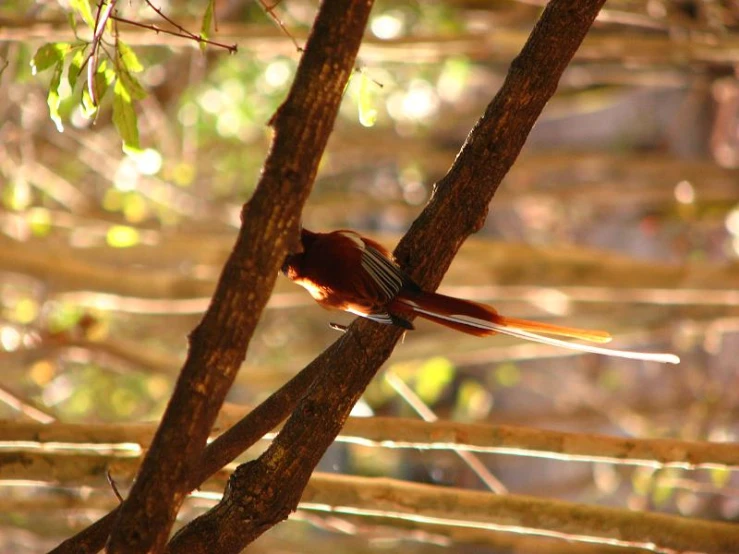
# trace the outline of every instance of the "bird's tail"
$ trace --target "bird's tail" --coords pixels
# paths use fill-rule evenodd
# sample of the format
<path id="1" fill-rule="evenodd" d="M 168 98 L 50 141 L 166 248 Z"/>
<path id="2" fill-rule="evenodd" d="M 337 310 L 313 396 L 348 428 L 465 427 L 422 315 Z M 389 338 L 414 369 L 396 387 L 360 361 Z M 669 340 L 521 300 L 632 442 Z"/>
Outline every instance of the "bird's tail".
<path id="1" fill-rule="evenodd" d="M 611 339 L 611 335 L 604 331 L 579 329 L 502 316 L 489 306 L 436 293 L 415 291 L 406 295 L 402 293 L 394 301 L 421 317 L 459 331 L 477 336 L 486 336 L 500 333 L 527 340 L 574 350 L 625 358 L 668 363 L 679 363 L 679 358 L 673 354 L 659 353 L 647 353 L 615 350 L 602 347 L 571 342 L 551 337 L 550 335 L 573 338 L 596 343 L 608 343 Z"/>

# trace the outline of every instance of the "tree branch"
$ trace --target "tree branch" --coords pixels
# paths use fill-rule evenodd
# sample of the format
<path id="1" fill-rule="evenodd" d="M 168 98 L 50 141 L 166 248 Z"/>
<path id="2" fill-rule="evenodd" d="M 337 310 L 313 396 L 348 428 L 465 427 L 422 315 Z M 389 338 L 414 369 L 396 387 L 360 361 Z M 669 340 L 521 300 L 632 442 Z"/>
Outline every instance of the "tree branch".
<path id="1" fill-rule="evenodd" d="M 332 513 L 373 516 L 439 525 L 441 533 L 444 526 L 457 526 L 493 531 L 563 539 L 580 542 L 638 548 L 663 554 L 679 552 L 700 552 L 708 554 L 724 554 L 734 551 L 739 541 L 739 527 L 735 525 L 662 514 L 640 512 L 618 508 L 584 505 L 520 495 L 500 495 L 413 483 L 407 483 L 384 478 L 370 478 L 317 473 L 312 478 L 301 500 L 302 506 Z"/>
<path id="2" fill-rule="evenodd" d="M 318 164 L 334 122 L 346 83 L 353 68 L 372 2 L 343 0 L 323 3 L 316 19 L 290 93 L 271 121 L 275 134 L 257 189 L 242 211 L 242 225 L 235 247 L 225 266 L 209 309 L 191 335 L 189 353 L 160 426 L 127 499 L 122 506 L 108 543 L 109 554 L 162 551 L 179 506 L 188 492 L 187 485 L 221 405 L 245 356 L 246 349 L 260 315 L 272 290 L 279 269 L 287 253 L 297 248 L 300 215 L 317 170 Z"/>
<path id="3" fill-rule="evenodd" d="M 728 442 L 693 441 L 663 438 L 628 438 L 592 433 L 574 433 L 520 426 L 479 424 L 440 420 L 428 422 L 404 418 L 373 417 L 348 419 L 336 441 L 380 448 L 430 450 L 451 450 L 583 462 L 611 463 L 617 465 L 651 467 L 657 469 L 673 468 L 686 470 L 719 469 L 739 470 L 739 444 Z M 148 448 L 155 431 L 155 424 L 77 424 L 0 421 L 0 435 L 5 452 L 37 451 L 43 453 L 64 452 L 132 455 L 131 444 L 138 444 L 142 450 Z M 263 436 L 262 430 L 285 416 L 291 404 L 296 403 L 301 393 L 311 382 L 317 367 L 317 363 L 292 380 L 282 389 L 219 436 L 207 447 L 196 471 L 193 488 L 249 448 Z M 1 466 L 0 479 L 10 479 L 17 475 L 11 467 Z M 43 478 L 41 474 L 33 474 L 31 478 Z"/>
<path id="4" fill-rule="evenodd" d="M 483 224 L 489 204 L 503 177 L 515 160 L 541 111 L 556 89 L 560 76 L 576 51 L 604 1 L 554 0 L 548 4 L 519 57 L 514 60 L 503 86 L 472 131 L 449 173 L 438 183 L 434 196 L 396 249 L 396 256 L 405 269 L 425 288 L 436 288 L 462 242 Z M 301 402 L 269 449 L 256 461 L 240 466 L 231 479 L 223 500 L 212 510 L 184 527 L 170 542 L 170 552 L 238 552 L 272 526 L 285 518 L 294 510 L 314 468 L 341 428 L 352 407 L 383 362 L 387 359 L 402 333 L 399 329 L 383 327 L 368 321 L 358 321 L 326 352 L 334 367 L 318 376 L 307 396 Z"/>
<path id="5" fill-rule="evenodd" d="M 454 538 L 461 543 L 481 541 L 480 537 L 458 536 L 460 529 L 476 530 L 489 542 L 497 535 L 553 538 L 579 544 L 609 545 L 663 553 L 686 552 L 718 553 L 731 552 L 727 547 L 739 541 L 739 527 L 727 522 L 711 521 L 668 514 L 638 512 L 630 509 L 588 505 L 545 498 L 537 498 L 518 494 L 500 495 L 434 485 L 411 483 L 384 478 L 370 478 L 316 472 L 312 476 L 298 508 L 303 511 L 294 518 L 327 522 L 340 516 L 351 517 L 356 524 L 366 527 L 383 525 L 398 529 L 406 528 Z M 47 455 L 26 453 L 22 456 L 1 454 L 2 461 L 18 467 L 19 478 L 28 479 L 20 465 L 28 463 L 32 478 L 46 479 L 50 473 L 61 484 L 82 482 L 101 487 L 105 465 L 112 463 L 116 479 L 129 479 L 133 475 L 136 459 L 101 460 L 89 455 Z M 65 509 L 71 511 L 109 506 L 115 499 L 106 488 L 98 488 L 92 499 L 85 496 L 64 496 Z M 224 471 L 202 485 L 201 490 L 209 499 L 223 489 L 228 473 Z M 7 498 L 6 507 L 28 513 L 39 510 L 38 502 L 23 504 L 22 496 L 13 500 Z M 58 495 L 50 495 L 49 501 L 61 501 Z M 676 482 L 671 485 L 680 490 L 681 484 Z"/>
<path id="6" fill-rule="evenodd" d="M 189 481 L 184 489 L 188 492 L 199 486 L 209 477 L 255 443 L 289 414 L 308 389 L 318 373 L 331 369 L 330 359 L 326 351 L 286 383 L 282 387 L 207 446 L 197 466 L 188 477 Z M 59 545 L 51 554 L 74 554 L 98 552 L 102 548 L 111 527 L 121 508 L 117 508 L 87 528 Z M 42 429 L 39 437 L 45 436 Z"/>
<path id="7" fill-rule="evenodd" d="M 713 34 L 707 27 L 696 29 L 696 34 L 685 33 L 686 25 L 682 22 L 672 28 L 681 29 L 681 33 L 638 30 L 627 33 L 618 29 L 601 29 L 586 40 L 576 57 L 575 62 L 594 62 L 602 64 L 626 60 L 634 63 L 635 67 L 652 69 L 668 65 L 683 66 L 692 63 L 731 64 L 735 59 L 734 53 L 739 47 L 739 35 L 730 27 L 722 34 Z M 403 36 L 391 39 L 368 37 L 362 48 L 361 57 L 366 63 L 415 63 L 440 63 L 450 54 L 493 63 L 505 63 L 518 52 L 526 39 L 525 30 L 490 24 L 483 32 L 466 32 L 455 35 L 439 35 Z M 237 43 L 240 51 L 254 53 L 260 57 L 294 56 L 295 50 L 294 41 L 275 26 L 224 21 L 219 24 L 218 39 L 224 43 Z M 19 21 L 0 18 L 0 42 L 64 41 L 73 42 L 76 38 L 65 19 L 28 22 L 27 18 Z M 181 37 L 155 33 L 151 29 L 120 28 L 120 37 L 131 46 L 167 46 L 171 48 L 186 48 L 190 44 Z M 200 21 L 180 18 L 181 25 L 199 28 Z M 91 33 L 80 27 L 77 32 L 83 40 L 89 40 Z M 302 43 L 305 35 L 295 30 L 294 39 Z M 712 40 L 700 40 L 695 37 L 710 35 Z M 153 20 L 141 20 L 145 26 Z"/>
<path id="8" fill-rule="evenodd" d="M 423 422 L 393 418 L 349 419 L 338 441 L 408 448 L 435 449 L 461 448 L 472 451 L 534 456 L 579 461 L 596 461 L 657 467 L 737 467 L 739 452 L 736 445 L 662 439 L 623 439 L 609 436 L 568 433 L 519 427 L 440 422 L 430 425 Z M 194 488 L 220 468 L 258 440 L 267 429 L 285 416 L 312 380 L 311 373 L 325 367 L 320 364 L 325 354 L 271 397 L 209 445 L 190 486 Z M 38 441 L 41 452 L 47 442 L 73 450 L 75 443 L 137 443 L 144 447 L 148 445 L 154 430 L 152 425 L 132 424 L 123 426 L 19 423 L 6 423 L 0 427 L 1 435 L 11 441 Z M 115 474 L 120 478 L 131 474 L 133 460 L 119 460 L 112 458 L 102 464 L 99 454 L 92 458 L 76 454 L 74 466 L 67 465 L 65 474 L 54 471 L 55 478 L 63 482 L 79 482 L 81 474 L 89 476 L 90 471 L 84 469 L 86 458 L 96 467 L 100 478 L 105 467 L 115 467 Z M 100 549 L 117 509 L 77 536 L 65 542 L 56 552 L 95 552 Z M 44 478 L 51 474 L 48 454 L 24 454 L 23 478 Z M 12 466 L 6 463 L 8 471 L 3 474 L 5 478 L 13 478 Z M 328 492 L 321 502 L 328 502 L 332 495 Z"/>

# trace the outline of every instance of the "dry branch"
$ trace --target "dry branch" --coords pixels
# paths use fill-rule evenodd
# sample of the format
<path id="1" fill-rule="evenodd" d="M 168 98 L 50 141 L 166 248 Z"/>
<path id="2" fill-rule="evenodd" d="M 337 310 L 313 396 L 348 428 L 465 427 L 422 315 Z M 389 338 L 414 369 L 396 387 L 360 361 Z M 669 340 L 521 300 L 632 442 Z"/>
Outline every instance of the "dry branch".
<path id="1" fill-rule="evenodd" d="M 711 33 L 707 30 L 694 34 L 686 32 L 671 33 L 609 31 L 598 30 L 586 39 L 575 57 L 575 61 L 603 63 L 626 60 L 638 67 L 663 66 L 671 64 L 682 66 L 691 63 L 715 63 L 734 64 L 739 58 L 739 37 L 735 32 Z M 437 63 L 452 56 L 460 56 L 488 62 L 507 62 L 520 51 L 527 38 L 526 30 L 491 24 L 482 32 L 464 32 L 454 36 L 440 35 L 408 36 L 389 39 L 379 39 L 368 35 L 359 55 L 365 63 Z M 260 57 L 295 56 L 294 42 L 273 25 L 242 24 L 231 22 L 219 23 L 218 39 L 225 43 L 237 43 L 240 51 L 254 53 Z M 37 21 L 30 25 L 25 21 L 0 20 L 0 42 L 59 41 L 75 41 L 74 36 L 65 20 Z M 191 48 L 191 42 L 180 37 L 154 33 L 147 29 L 128 28 L 121 27 L 120 36 L 128 44 L 135 46 L 161 46 Z M 183 26 L 196 29 L 201 23 L 182 19 Z M 292 30 L 295 39 L 302 44 L 306 35 Z M 80 37 L 85 39 L 85 31 L 80 29 Z"/>
<path id="2" fill-rule="evenodd" d="M 182 488 L 189 491 L 199 486 L 208 478 L 251 446 L 287 416 L 308 389 L 318 372 L 326 370 L 331 365 L 326 351 L 253 410 L 207 446 L 194 471 L 188 477 L 187 485 Z M 119 511 L 118 507 L 84 530 L 62 544 L 52 552 L 59 554 L 76 554 L 80 552 L 97 552 L 102 546 Z"/>
<path id="3" fill-rule="evenodd" d="M 347 422 L 338 440 L 366 445 L 400 448 L 436 449 L 461 449 L 476 452 L 529 456 L 572 461 L 600 462 L 655 467 L 675 467 L 685 469 L 709 468 L 715 467 L 739 469 L 739 446 L 732 443 L 712 443 L 701 441 L 686 441 L 670 439 L 646 439 L 622 438 L 596 434 L 572 433 L 513 426 L 472 424 L 444 421 L 430 423 L 414 420 L 401 420 L 394 418 L 352 418 Z"/>
<path id="4" fill-rule="evenodd" d="M 2 479 L 15 480 L 32 480 L 49 482 L 61 485 L 88 486 L 103 486 L 107 470 L 117 480 L 131 481 L 140 463 L 140 457 L 124 457 L 119 454 L 115 455 L 96 454 L 32 452 L 8 452 L 2 451 L 0 455 L 0 473 Z"/>
<path id="5" fill-rule="evenodd" d="M 407 448 L 423 450 L 460 450 L 483 453 L 533 457 L 571 461 L 608 463 L 659 468 L 677 468 L 689 470 L 715 468 L 739 470 L 739 444 L 657 438 L 623 438 L 600 434 L 574 433 L 507 425 L 476 424 L 448 421 L 425 422 L 414 419 L 375 417 L 371 418 L 348 418 L 336 441 L 380 448 Z M 0 422 L 1 445 L 4 451 L 54 453 L 91 451 L 108 454 L 131 455 L 139 451 L 136 447 L 147 448 L 156 428 L 155 424 L 84 424 L 21 422 Z M 209 465 L 211 469 L 229 462 L 249 445 L 240 444 L 227 452 L 210 455 L 220 461 Z M 0 478 L 13 478 L 4 467 L 0 467 Z M 223 442 L 211 450 L 223 449 Z"/>
<path id="6" fill-rule="evenodd" d="M 609 545 L 636 547 L 663 554 L 679 552 L 701 552 L 707 554 L 729 554 L 739 543 L 739 526 L 667 515 L 614 508 L 581 505 L 567 502 L 515 495 L 496 495 L 385 479 L 315 474 L 303 494 L 303 508 L 309 507 L 331 513 L 365 515 L 449 526 L 456 526 Z"/>
<path id="7" fill-rule="evenodd" d="M 21 413 L 27 417 L 42 423 L 49 423 L 56 420 L 48 408 L 43 408 L 33 400 L 17 393 L 7 386 L 0 385 L 0 403 L 4 404 Z"/>
<path id="8" fill-rule="evenodd" d="M 5 236 L 0 236 L 0 269 L 28 275 L 49 284 L 52 288 L 60 290 L 89 290 L 93 282 L 95 290 L 135 297 L 164 298 L 181 298 L 206 297 L 213 293 L 214 282 L 191 277 L 175 271 L 148 268 L 144 270 L 138 270 L 87 260 L 80 256 L 77 249 L 61 247 L 43 242 L 22 242 L 13 240 Z M 163 245 L 154 250 L 167 247 Z"/>
<path id="9" fill-rule="evenodd" d="M 643 549 L 664 554 L 680 551 L 709 553 L 731 553 L 728 545 L 739 544 L 739 526 L 671 515 L 596 506 L 509 494 L 502 496 L 454 488 L 411 483 L 388 479 L 314 473 L 299 504 L 300 509 L 324 514 L 357 516 L 401 527 L 406 523 L 443 536 L 454 536 L 460 528 L 490 533 L 511 533 L 536 537 L 546 537 Z M 26 465 L 28 469 L 19 468 L 18 478 L 48 480 L 50 475 L 57 483 L 84 484 L 104 487 L 105 472 L 110 468 L 117 480 L 126 481 L 133 477 L 137 460 L 131 458 L 114 460 L 101 456 L 28 454 L 22 456 L 6 454 L 0 456 L 0 465 Z M 228 473 L 224 472 L 202 486 L 201 491 L 216 492 L 221 491 Z M 71 509 L 81 506 L 67 505 Z"/>

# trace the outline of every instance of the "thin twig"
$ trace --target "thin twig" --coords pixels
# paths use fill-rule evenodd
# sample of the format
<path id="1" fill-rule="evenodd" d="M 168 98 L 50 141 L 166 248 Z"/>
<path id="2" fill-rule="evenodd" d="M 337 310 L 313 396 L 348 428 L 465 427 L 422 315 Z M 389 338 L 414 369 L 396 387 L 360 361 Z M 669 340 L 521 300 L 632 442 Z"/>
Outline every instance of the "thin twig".
<path id="1" fill-rule="evenodd" d="M 234 53 L 238 50 L 236 44 L 229 46 L 208 40 L 199 34 L 196 35 L 177 23 L 165 14 L 161 9 L 154 6 L 150 0 L 145 0 L 146 4 L 153 10 L 163 19 L 178 30 L 181 34 L 175 36 L 181 36 L 195 41 L 201 43 L 212 44 L 212 45 L 227 49 L 230 53 Z M 151 26 L 156 30 L 157 30 L 156 26 Z M 162 29 L 158 29 L 163 32 L 167 32 Z M 129 20 L 125 22 L 131 23 Z"/>
<path id="2" fill-rule="evenodd" d="M 111 18 L 118 22 L 153 31 L 156 33 L 162 33 L 178 37 L 192 40 L 228 50 L 232 54 L 238 52 L 238 45 L 234 43 L 235 44 L 230 45 L 204 38 L 201 36 L 193 34 L 187 31 L 183 32 L 173 31 L 162 28 L 154 24 L 144 24 L 118 16 L 111 16 Z"/>
<path id="3" fill-rule="evenodd" d="M 56 421 L 56 417 L 37 407 L 29 400 L 24 399 L 7 388 L 6 386 L 0 385 L 0 401 L 36 421 L 44 424 L 48 424 Z"/>
<path id="4" fill-rule="evenodd" d="M 154 6 L 149 0 L 145 0 L 146 4 L 153 10 L 163 19 L 170 24 L 176 28 L 182 33 L 192 39 L 196 39 L 199 37 L 192 33 L 180 25 L 163 13 L 161 9 Z"/>
<path id="5" fill-rule="evenodd" d="M 302 53 L 305 50 L 299 45 L 294 37 L 288 30 L 281 19 L 280 19 L 273 10 L 280 4 L 280 0 L 276 1 L 272 6 L 268 6 L 264 0 L 259 0 L 260 5 L 262 6 L 265 11 L 280 28 L 283 32 L 293 43 L 298 53 Z"/>
<path id="6" fill-rule="evenodd" d="M 439 418 L 424 401 L 393 371 L 389 370 L 385 372 L 385 380 L 389 383 L 402 399 L 408 403 L 425 422 L 436 422 Z M 507 492 L 505 485 L 493 475 L 475 454 L 469 451 L 451 448 L 480 479 L 488 489 L 498 494 L 503 494 Z"/>
<path id="7" fill-rule="evenodd" d="M 95 89 L 95 81 L 94 76 L 98 66 L 98 50 L 101 44 L 107 22 L 110 17 L 117 0 L 108 0 L 104 0 L 98 5 L 98 9 L 96 14 L 95 29 L 91 43 L 92 48 L 89 56 L 83 65 L 87 65 L 88 89 L 92 104 L 97 107 L 98 104 L 97 92 Z"/>
<path id="8" fill-rule="evenodd" d="M 118 500 L 122 505 L 123 499 L 111 474 L 110 470 L 106 470 L 106 479 Z"/>

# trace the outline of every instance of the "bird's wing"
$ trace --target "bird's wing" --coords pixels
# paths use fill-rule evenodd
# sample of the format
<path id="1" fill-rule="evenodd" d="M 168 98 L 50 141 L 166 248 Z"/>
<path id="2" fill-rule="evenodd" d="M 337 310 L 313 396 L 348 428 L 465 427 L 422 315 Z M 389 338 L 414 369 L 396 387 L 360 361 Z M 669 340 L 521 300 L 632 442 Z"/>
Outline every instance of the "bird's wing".
<path id="1" fill-rule="evenodd" d="M 392 258 L 390 253 L 381 245 L 350 231 L 341 231 L 342 235 L 351 241 L 361 253 L 361 265 L 365 272 L 364 277 L 361 281 L 365 288 L 365 293 L 361 296 L 375 299 L 375 304 L 371 310 L 357 304 L 345 306 L 348 311 L 380 323 L 396 325 L 408 329 L 414 328 L 410 323 L 386 311 L 386 306 L 397 296 L 407 279 L 402 271 Z"/>
<path id="2" fill-rule="evenodd" d="M 354 232 L 345 230 L 339 232 L 342 237 L 350 241 L 356 249 L 360 251 L 361 255 L 360 259 L 361 265 L 365 272 L 365 285 L 371 287 L 376 294 L 372 295 L 387 302 L 391 301 L 400 291 L 407 279 L 402 271 L 392 258 L 392 254 L 381 245 L 373 240 L 365 238 Z"/>
<path id="3" fill-rule="evenodd" d="M 370 244 L 365 243 L 362 255 L 361 262 L 364 269 L 377 285 L 387 300 L 392 300 L 400 291 L 404 283 L 404 276 L 401 269 L 390 259 L 380 251 Z"/>

